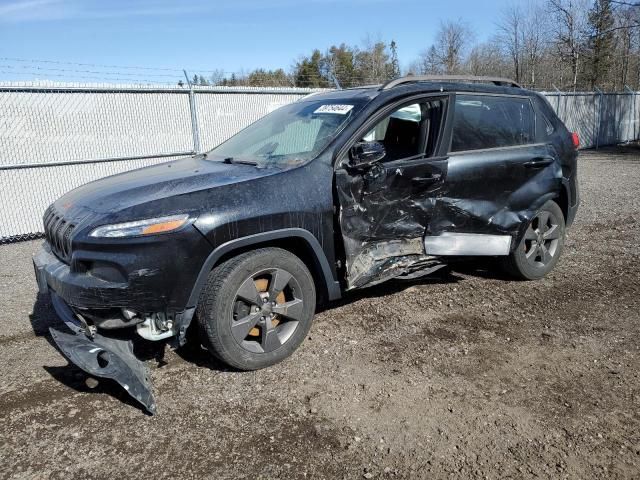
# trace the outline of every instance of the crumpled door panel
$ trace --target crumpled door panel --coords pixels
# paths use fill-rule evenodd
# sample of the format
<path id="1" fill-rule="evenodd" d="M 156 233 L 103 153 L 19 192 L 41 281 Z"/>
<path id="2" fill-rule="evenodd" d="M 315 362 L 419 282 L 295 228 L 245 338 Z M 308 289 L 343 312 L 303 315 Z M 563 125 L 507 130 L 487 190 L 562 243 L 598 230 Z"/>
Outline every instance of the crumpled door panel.
<path id="1" fill-rule="evenodd" d="M 370 172 L 351 172 L 341 169 L 336 172 L 336 185 L 340 207 L 339 221 L 345 249 L 348 289 L 369 285 L 405 274 L 417 265 L 425 266 L 442 260 L 426 254 L 424 242 L 425 236 L 437 236 L 443 233 L 480 234 L 511 237 L 510 248 L 515 246 L 529 221 L 547 200 L 557 197 L 562 187 L 562 170 L 557 160 L 534 167 L 529 166 L 538 159 L 556 156 L 548 145 L 532 145 L 523 147 L 489 150 L 452 155 L 447 159 L 422 159 L 410 165 L 400 162 L 378 165 Z M 495 254 L 495 247 L 484 253 L 479 249 L 476 255 Z"/>
<path id="2" fill-rule="evenodd" d="M 340 205 L 339 219 L 346 256 L 348 288 L 354 288 L 383 281 L 402 274 L 413 264 L 426 259 L 422 240 L 428 220 L 433 214 L 435 199 L 446 175 L 446 159 L 418 159 L 377 164 L 365 172 L 350 172 L 341 169 L 336 172 L 336 183 Z"/>

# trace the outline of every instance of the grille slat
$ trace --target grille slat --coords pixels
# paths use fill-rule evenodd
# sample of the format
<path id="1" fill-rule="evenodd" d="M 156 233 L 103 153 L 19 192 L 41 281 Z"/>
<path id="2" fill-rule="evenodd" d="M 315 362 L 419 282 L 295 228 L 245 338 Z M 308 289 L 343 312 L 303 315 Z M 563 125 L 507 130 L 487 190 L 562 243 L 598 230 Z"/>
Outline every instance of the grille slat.
<path id="1" fill-rule="evenodd" d="M 71 256 L 71 239 L 75 225 L 65 220 L 63 216 L 50 207 L 44 214 L 43 221 L 45 232 L 45 236 L 54 254 L 67 263 L 69 263 Z"/>

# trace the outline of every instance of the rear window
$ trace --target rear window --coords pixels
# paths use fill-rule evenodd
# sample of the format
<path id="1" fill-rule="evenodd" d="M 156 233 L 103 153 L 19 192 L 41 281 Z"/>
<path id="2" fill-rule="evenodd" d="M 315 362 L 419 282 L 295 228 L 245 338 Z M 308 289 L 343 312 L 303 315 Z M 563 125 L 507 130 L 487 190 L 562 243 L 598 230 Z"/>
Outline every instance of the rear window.
<path id="1" fill-rule="evenodd" d="M 534 143 L 535 135 L 535 127 L 534 114 L 530 101 L 524 98 L 472 95 L 456 95 L 451 152 L 455 152 L 515 146 Z"/>

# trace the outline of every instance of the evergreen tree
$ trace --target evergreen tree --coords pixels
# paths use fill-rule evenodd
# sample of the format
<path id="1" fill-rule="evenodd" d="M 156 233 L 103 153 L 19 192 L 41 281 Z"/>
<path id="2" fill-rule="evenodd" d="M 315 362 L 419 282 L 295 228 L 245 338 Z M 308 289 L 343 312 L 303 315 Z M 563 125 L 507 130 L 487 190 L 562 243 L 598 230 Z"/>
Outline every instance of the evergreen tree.
<path id="1" fill-rule="evenodd" d="M 305 57 L 298 62 L 295 68 L 294 79 L 295 77 L 295 85 L 299 87 L 314 88 L 325 88 L 329 86 L 329 83 L 325 77 L 321 74 L 322 62 L 323 57 L 320 51 L 315 49 L 310 57 Z"/>
<path id="2" fill-rule="evenodd" d="M 615 46 L 615 35 L 613 30 L 615 22 L 611 2 L 611 0 L 595 0 L 594 4 L 588 15 L 589 38 L 587 48 L 587 53 L 588 61 L 587 65 L 589 80 L 592 88 L 599 86 L 603 86 L 607 79 L 612 62 L 612 56 Z"/>
<path id="3" fill-rule="evenodd" d="M 389 67 L 390 67 L 389 75 L 390 79 L 397 78 L 401 76 L 400 68 L 397 49 L 397 43 L 393 39 L 390 44 L 390 63 Z"/>
<path id="4" fill-rule="evenodd" d="M 323 57 L 321 61 L 321 70 L 323 77 L 327 79 L 330 84 L 334 86 L 333 75 L 337 79 L 340 86 L 344 88 L 356 85 L 354 58 L 356 53 L 353 48 L 343 43 L 338 46 L 332 46 Z"/>

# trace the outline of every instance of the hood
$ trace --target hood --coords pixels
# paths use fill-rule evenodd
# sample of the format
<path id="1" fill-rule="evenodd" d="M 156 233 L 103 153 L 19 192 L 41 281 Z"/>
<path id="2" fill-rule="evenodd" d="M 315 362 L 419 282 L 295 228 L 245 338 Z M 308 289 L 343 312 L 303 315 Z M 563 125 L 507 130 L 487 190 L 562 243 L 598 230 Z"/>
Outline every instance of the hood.
<path id="1" fill-rule="evenodd" d="M 199 156 L 142 168 L 104 178 L 88 183 L 67 193 L 55 202 L 56 209 L 74 217 L 74 213 L 113 214 L 138 206 L 149 204 L 187 194 L 195 193 L 222 186 L 234 184 L 266 176 L 281 171 L 280 169 L 261 169 L 245 164 L 227 164 L 222 162 L 206 160 Z"/>

